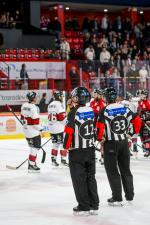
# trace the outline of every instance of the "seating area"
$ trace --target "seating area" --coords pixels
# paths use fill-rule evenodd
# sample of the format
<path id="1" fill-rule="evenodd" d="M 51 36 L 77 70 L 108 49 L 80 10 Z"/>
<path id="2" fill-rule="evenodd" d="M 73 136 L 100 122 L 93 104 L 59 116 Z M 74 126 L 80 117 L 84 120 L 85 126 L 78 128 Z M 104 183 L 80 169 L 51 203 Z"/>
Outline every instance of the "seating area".
<path id="1" fill-rule="evenodd" d="M 59 51 L 54 51 L 50 49 L 31 48 L 22 48 L 18 49 L 14 48 L 10 48 L 6 49 L 1 49 L 0 52 L 0 60 L 10 61 L 11 60 L 26 60 L 28 61 L 33 60 L 33 61 L 45 59 L 51 59 L 53 58 L 60 59 L 60 55 Z"/>
<path id="2" fill-rule="evenodd" d="M 74 52 L 72 53 L 76 56 L 79 56 L 83 54 L 83 45 L 84 41 L 83 37 L 83 33 L 78 31 L 65 31 L 65 36 L 67 41 L 70 45 L 71 52 L 72 51 Z"/>

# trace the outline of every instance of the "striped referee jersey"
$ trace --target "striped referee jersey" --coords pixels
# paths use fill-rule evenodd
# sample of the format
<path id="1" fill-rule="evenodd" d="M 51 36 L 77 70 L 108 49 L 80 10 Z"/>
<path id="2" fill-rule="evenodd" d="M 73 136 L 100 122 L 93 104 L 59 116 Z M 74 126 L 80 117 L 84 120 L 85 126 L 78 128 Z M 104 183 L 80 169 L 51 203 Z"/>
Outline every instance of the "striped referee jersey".
<path id="1" fill-rule="evenodd" d="M 64 143 L 64 149 L 84 149 L 94 147 L 94 113 L 92 108 L 87 106 L 79 106 L 81 107 L 76 107 L 71 110 L 68 115 L 67 120 L 67 121 L 64 132 L 65 132 Z"/>
<path id="2" fill-rule="evenodd" d="M 109 140 L 108 141 L 112 140 L 119 141 L 124 140 L 127 138 L 127 134 L 129 133 L 129 126 L 132 122 L 133 126 L 133 132 L 137 134 L 138 133 L 139 133 L 141 126 L 141 120 L 139 116 L 138 116 L 134 113 L 127 107 L 125 107 L 121 104 L 117 103 L 114 103 L 107 105 L 100 113 L 97 120 L 96 126 L 97 130 L 96 135 L 98 140 L 101 141 L 101 140 L 104 135 L 105 140 Z M 131 135 L 133 135 L 134 134 L 129 134 Z"/>

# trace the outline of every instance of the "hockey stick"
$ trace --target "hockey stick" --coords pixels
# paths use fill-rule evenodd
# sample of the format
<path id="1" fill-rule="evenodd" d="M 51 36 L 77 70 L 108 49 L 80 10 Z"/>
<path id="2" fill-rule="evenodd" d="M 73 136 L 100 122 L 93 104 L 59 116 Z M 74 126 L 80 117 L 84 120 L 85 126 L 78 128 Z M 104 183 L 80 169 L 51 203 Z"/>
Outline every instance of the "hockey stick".
<path id="1" fill-rule="evenodd" d="M 144 121 L 143 123 L 149 132 L 150 132 L 150 128 Z"/>
<path id="2" fill-rule="evenodd" d="M 17 167 L 6 165 L 6 168 L 14 170 L 20 169 L 19 168 L 28 161 L 28 158 L 19 165 Z"/>
<path id="3" fill-rule="evenodd" d="M 28 161 L 28 158 L 25 160 L 20 164 L 16 167 L 12 166 L 6 165 L 6 168 L 14 170 L 20 169 L 19 168 Z M 52 138 L 48 139 L 41 147 L 42 150 L 42 147 L 46 145 L 51 139 Z M 43 149 L 43 151 L 44 151 L 44 150 Z M 44 160 L 45 162 L 45 159 Z"/>
<path id="4" fill-rule="evenodd" d="M 22 121 L 21 121 L 12 109 L 7 103 L 6 106 L 8 109 L 15 117 L 20 123 L 22 125 L 23 125 Z M 45 150 L 42 148 L 44 146 L 40 146 L 40 150 L 41 148 L 43 152 L 43 156 L 41 162 L 42 163 L 44 163 L 45 162 L 46 154 Z"/>

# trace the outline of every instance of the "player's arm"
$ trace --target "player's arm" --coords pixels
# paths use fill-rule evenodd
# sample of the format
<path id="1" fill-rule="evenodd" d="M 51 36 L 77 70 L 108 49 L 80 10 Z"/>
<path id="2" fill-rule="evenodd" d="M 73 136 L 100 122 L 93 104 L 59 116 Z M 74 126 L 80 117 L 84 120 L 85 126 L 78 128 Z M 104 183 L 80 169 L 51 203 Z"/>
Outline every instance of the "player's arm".
<path id="1" fill-rule="evenodd" d="M 137 134 L 139 133 L 142 125 L 142 121 L 140 117 L 136 114 L 133 113 L 133 117 L 131 121 L 132 125 L 133 125 L 134 133 Z"/>
<path id="2" fill-rule="evenodd" d="M 72 109 L 69 113 L 67 117 L 67 123 L 64 130 L 64 141 L 63 145 L 64 149 L 69 149 L 71 147 L 74 131 L 74 125 L 75 127 L 74 120 L 76 112 L 76 111 L 75 107 L 74 109 Z"/>
<path id="3" fill-rule="evenodd" d="M 98 141 L 102 141 L 104 135 L 105 129 L 105 125 L 104 112 L 104 108 L 100 113 L 97 120 L 96 125 L 96 137 Z"/>

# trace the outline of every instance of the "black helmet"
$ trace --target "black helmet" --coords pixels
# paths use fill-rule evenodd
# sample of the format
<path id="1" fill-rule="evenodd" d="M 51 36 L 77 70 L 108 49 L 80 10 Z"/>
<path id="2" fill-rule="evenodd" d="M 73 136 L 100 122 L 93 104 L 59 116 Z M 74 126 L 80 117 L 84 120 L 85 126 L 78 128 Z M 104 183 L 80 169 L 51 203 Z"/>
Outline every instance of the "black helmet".
<path id="1" fill-rule="evenodd" d="M 130 92 L 126 92 L 126 100 L 131 100 L 133 96 Z"/>
<path id="2" fill-rule="evenodd" d="M 103 93 L 104 93 L 102 89 L 97 89 L 97 94 L 99 95 L 103 95 Z"/>
<path id="3" fill-rule="evenodd" d="M 29 102 L 32 102 L 36 96 L 36 94 L 33 90 L 32 92 L 28 92 L 27 96 L 26 97 L 28 98 Z"/>
<path id="4" fill-rule="evenodd" d="M 73 90 L 71 93 L 71 97 L 76 97 L 79 99 L 77 101 L 79 105 L 84 105 L 90 101 L 91 100 L 91 96 L 89 92 L 86 88 L 82 87 L 78 87 L 74 89 Z"/>
<path id="5" fill-rule="evenodd" d="M 147 99 L 148 97 L 148 90 L 142 90 L 141 93 L 141 95 L 144 95 Z"/>
<path id="6" fill-rule="evenodd" d="M 97 88 L 93 90 L 93 93 L 96 93 L 100 95 L 103 95 L 103 90 L 99 88 Z"/>
<path id="7" fill-rule="evenodd" d="M 93 93 L 97 93 L 97 89 L 98 90 L 96 87 L 93 91 Z"/>
<path id="8" fill-rule="evenodd" d="M 63 92 L 61 91 L 55 90 L 53 94 L 54 95 L 54 99 L 57 100 L 62 100 L 59 98 L 63 96 Z"/>
<path id="9" fill-rule="evenodd" d="M 112 103 L 115 102 L 116 98 L 117 98 L 117 94 L 116 90 L 112 87 L 108 88 L 105 89 L 105 94 L 106 100 L 108 103 Z"/>
<path id="10" fill-rule="evenodd" d="M 142 89 L 141 91 L 140 89 L 136 91 L 136 96 L 139 97 L 141 96 Z"/>

